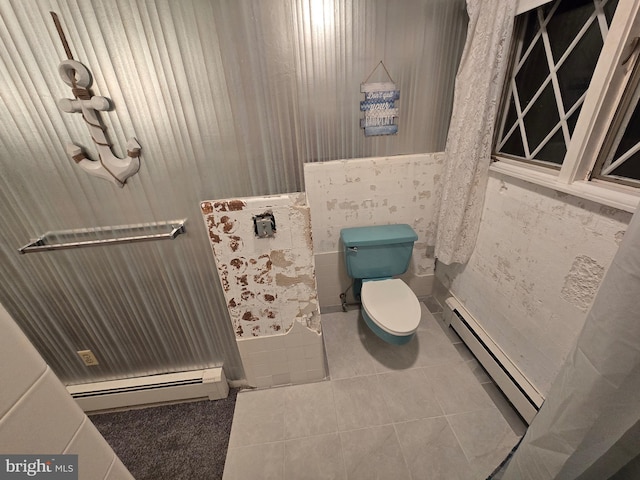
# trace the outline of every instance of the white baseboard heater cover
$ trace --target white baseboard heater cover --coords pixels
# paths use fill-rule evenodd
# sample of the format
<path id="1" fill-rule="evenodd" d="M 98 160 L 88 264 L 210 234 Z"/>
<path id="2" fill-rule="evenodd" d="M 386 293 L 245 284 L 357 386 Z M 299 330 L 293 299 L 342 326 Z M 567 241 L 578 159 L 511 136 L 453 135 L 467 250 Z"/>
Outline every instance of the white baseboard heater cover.
<path id="1" fill-rule="evenodd" d="M 229 389 L 222 367 L 208 369 L 125 379 L 67 386 L 67 390 L 85 412 L 91 412 L 144 405 L 200 399 L 206 399 L 213 400 L 227 397 Z"/>
<path id="2" fill-rule="evenodd" d="M 455 297 L 450 297 L 445 300 L 446 306 L 445 313 L 447 322 L 460 337 L 525 421 L 530 424 L 543 403 L 544 399 L 540 393 L 470 314 Z"/>

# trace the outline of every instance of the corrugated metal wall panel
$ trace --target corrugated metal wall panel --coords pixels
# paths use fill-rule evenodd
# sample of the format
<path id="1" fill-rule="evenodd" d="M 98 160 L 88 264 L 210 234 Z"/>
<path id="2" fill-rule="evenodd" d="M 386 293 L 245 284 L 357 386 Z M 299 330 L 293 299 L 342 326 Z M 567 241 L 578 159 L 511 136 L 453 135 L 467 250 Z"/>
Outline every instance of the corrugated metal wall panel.
<path id="1" fill-rule="evenodd" d="M 242 369 L 198 208 L 200 200 L 299 191 L 303 190 L 302 162 L 444 150 L 454 79 L 464 40 L 466 21 L 463 0 L 258 1 L 30 0 L 20 1 L 0 0 L 0 101 L 2 105 L 0 172 L 0 299 L 63 381 L 70 384 L 214 366 L 224 363 L 228 378 L 241 378 Z M 56 72 L 64 53 L 48 11 L 58 12 L 75 58 L 87 66 L 94 75 L 93 94 L 109 97 L 116 109 L 101 115 L 117 155 L 124 156 L 126 138 L 135 136 L 142 146 L 141 169 L 122 189 L 84 173 L 71 162 L 63 148 L 68 141 L 86 145 L 89 156 L 96 158 L 80 115 L 60 112 L 55 101 L 72 95 Z M 173 241 L 19 255 L 16 249 L 34 237 L 51 230 L 144 223 L 187 218 L 187 234 Z M 382 58 L 401 88 L 400 131 L 397 136 L 365 138 L 359 127 L 359 85 Z M 84 368 L 75 351 L 91 348 L 101 361 L 98 367 Z"/>

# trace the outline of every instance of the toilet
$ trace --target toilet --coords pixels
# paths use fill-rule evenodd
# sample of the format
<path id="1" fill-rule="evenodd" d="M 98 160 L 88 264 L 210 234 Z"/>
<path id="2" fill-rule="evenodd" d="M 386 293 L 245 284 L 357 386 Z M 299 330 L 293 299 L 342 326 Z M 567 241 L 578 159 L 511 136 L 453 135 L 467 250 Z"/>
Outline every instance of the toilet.
<path id="1" fill-rule="evenodd" d="M 417 235 L 409 225 L 403 224 L 347 228 L 341 230 L 340 236 L 343 244 L 346 265 L 349 276 L 354 279 L 354 294 L 362 302 L 362 314 L 367 326 L 379 337 L 390 344 L 401 345 L 409 342 L 417 330 L 421 316 L 421 309 L 417 297 L 403 280 L 392 277 L 405 273 L 408 267 Z"/>

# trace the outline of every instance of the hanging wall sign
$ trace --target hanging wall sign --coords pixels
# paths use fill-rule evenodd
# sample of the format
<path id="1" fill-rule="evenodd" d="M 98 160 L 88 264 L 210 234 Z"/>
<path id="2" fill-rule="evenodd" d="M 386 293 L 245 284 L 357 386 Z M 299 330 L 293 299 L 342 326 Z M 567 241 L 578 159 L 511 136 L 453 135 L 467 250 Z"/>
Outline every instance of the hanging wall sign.
<path id="1" fill-rule="evenodd" d="M 382 61 L 381 61 L 371 73 L 365 82 L 361 84 L 361 92 L 364 93 L 365 99 L 360 102 L 360 111 L 364 112 L 364 117 L 360 121 L 360 127 L 364 129 L 365 136 L 371 136 L 397 134 L 398 130 L 397 120 L 398 116 L 398 108 L 395 102 L 400 98 L 400 92 Z M 389 78 L 390 82 L 367 83 L 375 71 L 381 64 Z"/>

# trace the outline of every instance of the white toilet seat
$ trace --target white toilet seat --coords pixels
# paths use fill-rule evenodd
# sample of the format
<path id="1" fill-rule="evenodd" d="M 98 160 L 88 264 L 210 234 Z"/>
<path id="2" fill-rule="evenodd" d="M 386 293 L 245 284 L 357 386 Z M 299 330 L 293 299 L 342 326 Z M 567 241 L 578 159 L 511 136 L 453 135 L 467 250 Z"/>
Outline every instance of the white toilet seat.
<path id="1" fill-rule="evenodd" d="M 421 309 L 418 299 L 410 288 L 401 279 L 365 280 L 362 285 L 361 298 L 363 307 L 369 317 L 383 330 L 392 335 L 401 336 L 410 335 L 417 330 L 421 316 Z"/>

